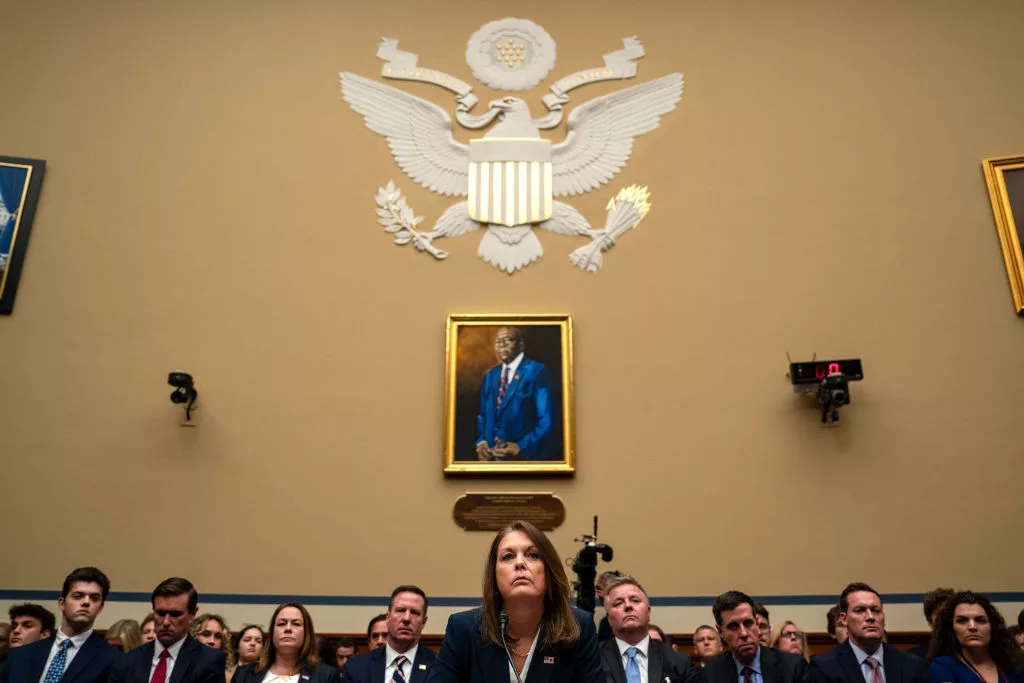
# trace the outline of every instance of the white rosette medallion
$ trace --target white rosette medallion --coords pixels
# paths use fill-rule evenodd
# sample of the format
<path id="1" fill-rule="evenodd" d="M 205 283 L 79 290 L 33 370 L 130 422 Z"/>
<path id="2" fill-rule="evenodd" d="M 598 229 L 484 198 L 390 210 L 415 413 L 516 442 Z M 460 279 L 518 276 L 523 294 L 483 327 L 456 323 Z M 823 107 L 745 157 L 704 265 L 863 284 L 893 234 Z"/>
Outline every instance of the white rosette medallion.
<path id="1" fill-rule="evenodd" d="M 555 65 L 556 47 L 554 40 L 543 28 L 529 20 L 514 18 L 505 18 L 485 24 L 471 36 L 467 46 L 466 61 L 474 76 L 482 83 L 495 89 L 505 91 L 523 91 L 534 87 L 543 80 Z"/>

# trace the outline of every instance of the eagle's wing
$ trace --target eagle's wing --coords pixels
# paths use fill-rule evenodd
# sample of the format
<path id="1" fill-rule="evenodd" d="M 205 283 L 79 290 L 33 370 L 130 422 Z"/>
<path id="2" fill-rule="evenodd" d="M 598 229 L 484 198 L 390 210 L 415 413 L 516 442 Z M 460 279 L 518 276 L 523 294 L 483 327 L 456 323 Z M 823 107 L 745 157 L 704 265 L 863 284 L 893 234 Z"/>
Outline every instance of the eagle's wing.
<path id="1" fill-rule="evenodd" d="M 584 218 L 582 214 L 570 205 L 555 201 L 553 205 L 552 215 L 548 220 L 538 223 L 537 227 L 545 229 L 555 233 L 570 236 L 590 236 L 592 231 L 588 221 Z"/>
<path id="2" fill-rule="evenodd" d="M 341 73 L 341 86 L 344 99 L 363 117 L 368 128 L 386 137 L 397 163 L 412 179 L 429 189 L 446 196 L 466 196 L 468 191 L 468 146 L 457 141 L 452 136 L 452 120 L 446 111 L 430 102 L 390 86 L 350 73 Z"/>
<path id="3" fill-rule="evenodd" d="M 555 196 L 576 195 L 592 190 L 607 182 L 624 167 L 631 153 L 634 137 L 651 131 L 659 125 L 660 117 L 674 109 L 682 94 L 683 74 L 675 73 L 593 99 L 574 109 L 568 120 L 568 134 L 565 141 L 552 147 L 553 176 L 553 192 Z"/>

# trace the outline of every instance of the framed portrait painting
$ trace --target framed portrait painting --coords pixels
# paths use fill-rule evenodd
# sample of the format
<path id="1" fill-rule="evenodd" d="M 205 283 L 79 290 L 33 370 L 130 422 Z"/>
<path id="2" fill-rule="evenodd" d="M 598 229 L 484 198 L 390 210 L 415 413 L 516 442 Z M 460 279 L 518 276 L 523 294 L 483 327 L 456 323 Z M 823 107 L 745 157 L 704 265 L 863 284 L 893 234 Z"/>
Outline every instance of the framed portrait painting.
<path id="1" fill-rule="evenodd" d="M 1019 156 L 996 158 L 984 160 L 983 167 L 1008 276 L 1015 309 L 1018 315 L 1024 313 L 1024 254 L 1021 246 L 1024 241 L 1024 154 Z"/>
<path id="2" fill-rule="evenodd" d="M 9 314 L 12 310 L 37 204 L 45 168 L 45 161 L 39 160 L 0 156 L 0 314 Z"/>
<path id="3" fill-rule="evenodd" d="M 447 322 L 446 353 L 444 472 L 448 474 L 570 474 L 574 472 L 572 321 L 568 314 L 511 315 L 449 315 Z"/>

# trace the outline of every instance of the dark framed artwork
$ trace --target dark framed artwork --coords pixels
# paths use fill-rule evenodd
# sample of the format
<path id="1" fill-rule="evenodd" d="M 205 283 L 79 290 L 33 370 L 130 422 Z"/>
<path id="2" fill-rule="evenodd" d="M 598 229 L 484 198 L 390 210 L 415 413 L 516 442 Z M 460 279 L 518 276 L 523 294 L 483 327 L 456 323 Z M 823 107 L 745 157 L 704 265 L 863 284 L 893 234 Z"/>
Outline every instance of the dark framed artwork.
<path id="1" fill-rule="evenodd" d="M 0 157 L 0 314 L 9 314 L 12 310 L 30 235 L 45 168 L 45 161 L 12 157 Z"/>
<path id="2" fill-rule="evenodd" d="M 1024 155 L 987 159 L 982 162 L 991 203 L 1012 293 L 1015 309 L 1018 315 L 1024 313 L 1024 256 L 1021 245 L 1024 240 Z"/>
<path id="3" fill-rule="evenodd" d="M 489 315 L 449 315 L 447 323 L 446 352 L 444 472 L 448 474 L 572 474 L 574 470 L 572 321 L 568 314 Z"/>

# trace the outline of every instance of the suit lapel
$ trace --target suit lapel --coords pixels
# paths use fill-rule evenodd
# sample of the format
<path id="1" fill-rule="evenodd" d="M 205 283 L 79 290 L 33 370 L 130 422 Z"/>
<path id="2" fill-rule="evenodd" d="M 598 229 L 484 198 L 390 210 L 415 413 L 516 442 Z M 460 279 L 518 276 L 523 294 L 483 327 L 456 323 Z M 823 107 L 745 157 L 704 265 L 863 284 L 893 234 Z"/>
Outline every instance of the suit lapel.
<path id="1" fill-rule="evenodd" d="M 424 683 L 429 673 L 429 664 L 426 660 L 427 658 L 425 646 L 419 644 L 416 656 L 412 664 L 412 668 L 410 676 L 410 683 Z M 421 669 L 420 666 L 422 665 L 427 668 Z"/>
<path id="2" fill-rule="evenodd" d="M 851 646 L 848 641 L 837 647 L 837 659 L 846 676 L 848 683 L 867 683 L 864 677 Z M 896 681 L 890 681 L 887 683 L 899 683 Z"/>
<path id="3" fill-rule="evenodd" d="M 87 666 L 92 660 L 96 651 L 100 646 L 103 638 L 94 632 L 83 644 L 81 650 L 74 658 L 61 679 L 62 683 L 72 683 L 75 677 L 79 675 Z"/>
<path id="4" fill-rule="evenodd" d="M 761 670 L 763 683 L 783 683 L 778 659 L 774 650 L 760 646 Z"/>
<path id="5" fill-rule="evenodd" d="M 50 652 L 56 639 L 55 635 L 45 640 L 46 646 L 41 646 L 34 648 L 33 657 L 28 667 L 31 681 L 37 681 L 41 679 L 43 675 L 43 670 Z"/>
<path id="6" fill-rule="evenodd" d="M 604 662 L 605 669 L 610 675 L 613 683 L 626 683 L 625 672 L 622 663 L 616 640 L 612 638 L 604 640 L 601 645 L 602 655 Z"/>
<path id="7" fill-rule="evenodd" d="M 375 681 L 380 682 L 384 680 L 384 675 L 386 667 L 386 658 L 387 646 L 385 645 L 374 649 L 371 654 L 371 681 Z"/>
<path id="8" fill-rule="evenodd" d="M 663 658 L 662 653 L 657 641 L 653 640 L 649 640 L 648 651 L 648 683 L 658 683 L 662 680 Z"/>
<path id="9" fill-rule="evenodd" d="M 492 683 L 498 683 L 509 680 L 509 662 L 506 654 L 503 648 L 488 642 L 484 644 L 479 650 L 479 658 L 482 676 L 482 680 Z"/>
<path id="10" fill-rule="evenodd" d="M 149 675 L 155 653 L 155 641 L 152 641 L 134 650 L 126 655 L 122 655 L 132 661 L 133 666 L 131 667 L 133 683 L 149 683 Z M 134 660 L 137 656 L 138 661 Z"/>
<path id="11" fill-rule="evenodd" d="M 731 653 L 725 653 L 725 654 L 715 658 L 718 662 L 723 671 L 720 672 L 725 680 L 731 683 L 739 683 L 739 675 L 736 668 L 736 662 Z"/>
<path id="12" fill-rule="evenodd" d="M 556 656 L 556 651 L 550 645 L 542 649 L 539 642 L 534 651 L 524 683 L 549 683 L 553 680 L 556 668 L 566 663 L 559 660 L 563 659 Z M 543 628 L 540 637 L 543 640 Z"/>
<path id="13" fill-rule="evenodd" d="M 903 679 L 903 663 L 905 659 L 901 657 L 902 653 L 898 653 L 894 652 L 895 648 L 889 646 L 883 643 L 883 667 L 885 674 L 886 683 L 902 683 Z"/>
<path id="14" fill-rule="evenodd" d="M 178 659 L 174 664 L 169 683 L 181 683 L 187 672 L 194 660 L 197 647 L 206 647 L 200 644 L 192 636 L 187 636 L 178 654 Z"/>

